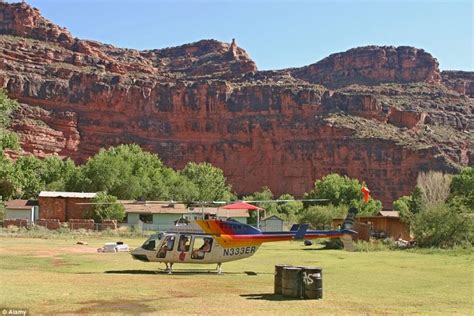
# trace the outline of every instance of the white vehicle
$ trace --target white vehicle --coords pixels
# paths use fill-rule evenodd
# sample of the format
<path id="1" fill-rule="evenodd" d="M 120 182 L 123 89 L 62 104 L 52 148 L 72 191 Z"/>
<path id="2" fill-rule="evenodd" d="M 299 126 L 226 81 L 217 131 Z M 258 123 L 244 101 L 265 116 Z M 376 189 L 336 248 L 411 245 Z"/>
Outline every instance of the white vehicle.
<path id="1" fill-rule="evenodd" d="M 104 247 L 98 249 L 97 251 L 99 252 L 108 253 L 125 252 L 129 252 L 129 248 L 128 245 L 124 244 L 121 242 L 112 242 L 104 244 Z"/>

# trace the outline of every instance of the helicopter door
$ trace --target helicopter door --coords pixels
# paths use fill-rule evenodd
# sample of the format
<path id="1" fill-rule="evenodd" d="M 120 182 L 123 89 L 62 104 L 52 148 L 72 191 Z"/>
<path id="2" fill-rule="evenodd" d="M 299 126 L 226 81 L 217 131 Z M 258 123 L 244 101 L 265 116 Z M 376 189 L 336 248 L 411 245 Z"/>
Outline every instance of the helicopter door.
<path id="1" fill-rule="evenodd" d="M 176 236 L 174 235 L 167 235 L 163 240 L 159 249 L 156 256 L 159 259 L 171 259 L 173 254 L 173 250 L 175 242 Z"/>
<path id="2" fill-rule="evenodd" d="M 192 235 L 188 234 L 181 234 L 179 237 L 178 241 L 178 245 L 176 251 L 174 259 L 176 261 L 185 261 L 190 258 L 189 257 L 189 252 L 191 248 L 191 243 Z"/>
<path id="3" fill-rule="evenodd" d="M 208 259 L 213 246 L 213 238 L 208 236 L 195 236 L 194 239 L 193 245 L 193 249 L 191 255 L 191 259 L 195 259 L 197 261 L 201 260 Z"/>

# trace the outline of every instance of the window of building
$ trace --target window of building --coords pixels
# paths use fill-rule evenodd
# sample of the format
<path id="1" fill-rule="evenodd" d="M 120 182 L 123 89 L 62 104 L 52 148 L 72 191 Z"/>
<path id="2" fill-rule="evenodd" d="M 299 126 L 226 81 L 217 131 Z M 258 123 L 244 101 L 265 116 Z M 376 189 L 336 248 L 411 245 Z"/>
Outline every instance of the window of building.
<path id="1" fill-rule="evenodd" d="M 140 221 L 142 221 L 144 223 L 148 224 L 152 224 L 153 222 L 153 215 L 151 214 L 140 214 L 139 217 Z"/>

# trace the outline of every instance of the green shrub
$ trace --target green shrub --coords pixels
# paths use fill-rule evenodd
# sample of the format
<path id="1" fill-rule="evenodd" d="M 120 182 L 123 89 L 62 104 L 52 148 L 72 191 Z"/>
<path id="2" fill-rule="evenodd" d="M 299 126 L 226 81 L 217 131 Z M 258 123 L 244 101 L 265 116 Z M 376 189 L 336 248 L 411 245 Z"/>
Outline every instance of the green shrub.
<path id="1" fill-rule="evenodd" d="M 303 212 L 300 216 L 298 220 L 299 223 L 309 223 L 313 229 L 331 229 L 332 225 L 332 220 L 335 218 L 343 218 L 347 213 L 348 207 L 344 205 L 335 206 L 331 205 L 326 206 L 311 206 Z"/>
<path id="2" fill-rule="evenodd" d="M 109 195 L 104 192 L 98 192 L 96 196 L 92 201 L 96 203 L 91 211 L 86 213 L 86 218 L 92 218 L 96 222 L 101 222 L 106 219 L 109 219 L 121 221 L 125 216 L 125 207 L 121 204 L 117 202 L 117 198 L 115 196 Z"/>
<path id="3" fill-rule="evenodd" d="M 414 216 L 411 227 L 413 233 L 418 246 L 423 247 L 437 247 L 446 248 L 461 245 L 472 244 L 474 240 L 474 232 L 473 217 L 468 213 L 466 209 L 462 207 L 458 207 L 444 203 L 439 203 L 423 210 Z"/>
<path id="4" fill-rule="evenodd" d="M 366 252 L 381 251 L 385 251 L 393 249 L 393 248 L 389 243 L 379 240 L 372 240 L 368 242 L 366 241 L 360 241 L 354 242 L 354 247 L 356 252 Z"/>

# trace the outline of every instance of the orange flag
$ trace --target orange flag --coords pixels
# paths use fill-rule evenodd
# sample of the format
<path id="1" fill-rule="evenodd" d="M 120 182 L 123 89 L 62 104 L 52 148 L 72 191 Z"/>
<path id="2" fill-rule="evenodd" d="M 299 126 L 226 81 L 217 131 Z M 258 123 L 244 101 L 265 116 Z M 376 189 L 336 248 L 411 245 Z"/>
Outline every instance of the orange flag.
<path id="1" fill-rule="evenodd" d="M 368 203 L 370 196 L 370 191 L 367 187 L 363 186 L 361 190 L 362 194 L 363 192 L 364 198 L 363 196 L 365 203 Z"/>

